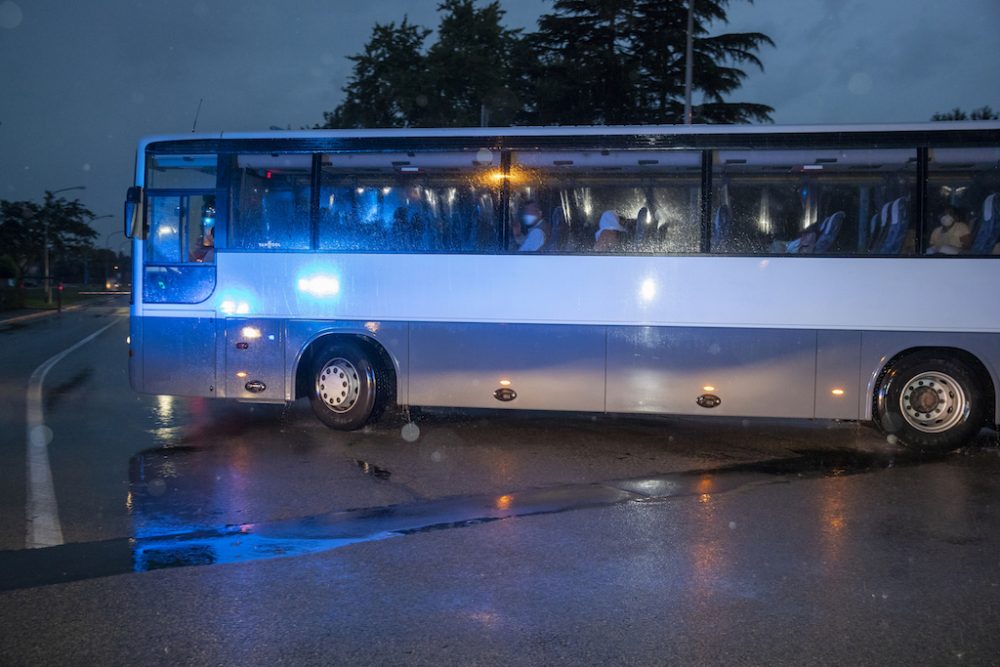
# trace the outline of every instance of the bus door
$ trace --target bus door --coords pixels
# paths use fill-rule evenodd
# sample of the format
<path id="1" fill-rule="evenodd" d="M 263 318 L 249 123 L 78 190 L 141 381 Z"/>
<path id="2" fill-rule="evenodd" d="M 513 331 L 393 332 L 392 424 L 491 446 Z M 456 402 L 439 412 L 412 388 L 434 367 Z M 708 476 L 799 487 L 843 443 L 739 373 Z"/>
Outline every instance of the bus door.
<path id="1" fill-rule="evenodd" d="M 218 155 L 154 154 L 147 154 L 143 193 L 141 285 L 134 288 L 141 293 L 143 305 L 139 324 L 134 327 L 140 351 L 144 391 L 194 396 L 216 396 L 216 322 L 212 304 L 206 304 L 216 288 L 215 246 L 218 240 L 216 231 L 223 233 L 224 225 L 220 224 L 219 206 L 225 202 L 224 192 L 218 188 Z"/>

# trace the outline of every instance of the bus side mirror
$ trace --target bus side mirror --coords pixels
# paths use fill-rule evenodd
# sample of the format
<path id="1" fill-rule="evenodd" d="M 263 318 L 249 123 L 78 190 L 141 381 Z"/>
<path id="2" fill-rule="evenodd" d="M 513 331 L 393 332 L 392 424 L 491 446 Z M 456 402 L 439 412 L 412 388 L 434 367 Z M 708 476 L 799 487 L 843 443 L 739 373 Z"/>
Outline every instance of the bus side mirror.
<path id="1" fill-rule="evenodd" d="M 124 208 L 124 234 L 126 238 L 142 238 L 142 232 L 141 217 L 143 194 L 142 188 L 137 186 L 128 187 Z"/>

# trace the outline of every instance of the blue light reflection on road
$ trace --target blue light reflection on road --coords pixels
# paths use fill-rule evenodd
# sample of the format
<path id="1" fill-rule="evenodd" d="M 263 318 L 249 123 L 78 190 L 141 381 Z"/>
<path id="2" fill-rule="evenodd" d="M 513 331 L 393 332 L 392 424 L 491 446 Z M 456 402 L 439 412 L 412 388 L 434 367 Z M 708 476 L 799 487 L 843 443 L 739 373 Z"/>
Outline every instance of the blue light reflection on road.
<path id="1" fill-rule="evenodd" d="M 252 524 L 157 537 L 135 538 L 132 542 L 134 570 L 138 572 L 172 567 L 247 562 L 255 560 L 295 556 L 325 551 L 360 542 L 379 540 L 398 535 L 388 532 L 356 537 L 328 538 L 302 538 L 258 535 L 252 532 Z"/>

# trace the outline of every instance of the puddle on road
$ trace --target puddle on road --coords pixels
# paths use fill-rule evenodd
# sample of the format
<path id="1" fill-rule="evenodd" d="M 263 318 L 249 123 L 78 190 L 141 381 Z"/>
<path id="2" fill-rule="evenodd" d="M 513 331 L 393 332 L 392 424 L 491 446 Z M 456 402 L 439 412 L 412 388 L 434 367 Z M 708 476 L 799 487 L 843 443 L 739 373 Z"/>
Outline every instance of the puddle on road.
<path id="1" fill-rule="evenodd" d="M 38 549 L 0 552 L 0 591 L 17 589 L 156 569 L 241 562 L 314 553 L 353 544 L 499 520 L 635 502 L 665 502 L 682 497 L 704 497 L 759 485 L 871 472 L 903 464 L 920 462 L 854 452 L 812 452 L 791 458 L 734 465 L 728 467 L 619 480 L 536 489 L 501 495 L 473 495 L 330 513 L 279 521 L 237 524 L 191 530 L 190 508 L 164 501 L 144 480 L 133 489 L 144 497 L 130 497 L 139 532 L 135 537 Z M 383 481 L 392 473 L 361 460 L 355 462 L 362 472 Z M 173 453 L 192 453 L 187 447 Z M 171 506 L 178 516 L 170 516 Z"/>

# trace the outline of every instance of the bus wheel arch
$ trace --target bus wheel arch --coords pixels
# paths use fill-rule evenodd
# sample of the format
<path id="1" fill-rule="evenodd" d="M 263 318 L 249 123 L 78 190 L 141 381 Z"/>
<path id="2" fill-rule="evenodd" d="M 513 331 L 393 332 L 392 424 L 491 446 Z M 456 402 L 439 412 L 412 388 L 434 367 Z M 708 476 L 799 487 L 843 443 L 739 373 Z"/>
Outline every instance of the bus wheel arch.
<path id="1" fill-rule="evenodd" d="M 885 363 L 877 375 L 872 394 L 872 420 L 890 439 L 919 452 L 948 452 L 965 444 L 984 426 L 992 426 L 996 421 L 995 390 L 994 381 L 988 369 L 978 357 L 962 348 L 942 347 L 916 347 L 900 351 Z"/>
<path id="2" fill-rule="evenodd" d="M 298 360 L 295 373 L 295 398 L 308 397 L 318 418 L 330 427 L 339 430 L 354 430 L 378 419 L 386 408 L 396 402 L 396 371 L 391 356 L 378 341 L 362 334 L 331 332 L 318 336 L 305 347 Z M 327 384 L 335 383 L 337 393 L 343 397 L 343 404 L 328 393 L 332 388 Z"/>

